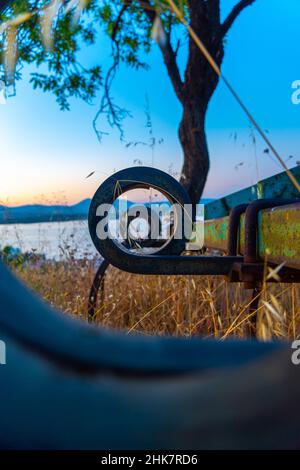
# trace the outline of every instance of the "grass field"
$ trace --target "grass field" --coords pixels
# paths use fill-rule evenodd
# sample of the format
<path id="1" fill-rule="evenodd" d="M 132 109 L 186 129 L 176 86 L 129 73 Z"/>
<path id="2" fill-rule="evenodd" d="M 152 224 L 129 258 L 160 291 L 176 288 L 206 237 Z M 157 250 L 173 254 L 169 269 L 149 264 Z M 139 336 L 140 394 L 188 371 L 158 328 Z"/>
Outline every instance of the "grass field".
<path id="1" fill-rule="evenodd" d="M 110 266 L 106 276 L 104 302 L 97 306 L 95 322 L 106 327 L 122 329 L 131 332 L 135 331 L 151 334 L 183 335 L 185 336 L 200 335 L 223 338 L 231 336 L 247 337 L 253 327 L 253 317 L 257 312 L 256 336 L 263 340 L 274 338 L 283 339 L 300 337 L 300 288 L 296 285 L 278 284 L 263 286 L 258 310 L 254 314 L 249 312 L 252 291 L 245 291 L 240 284 L 227 284 L 222 278 L 210 277 L 141 276 L 123 273 Z M 87 310 L 88 296 L 95 270 L 95 261 L 70 259 L 64 262 L 27 263 L 14 266 L 16 274 L 25 281 L 30 288 L 37 292 L 47 301 L 68 314 L 87 319 Z"/>

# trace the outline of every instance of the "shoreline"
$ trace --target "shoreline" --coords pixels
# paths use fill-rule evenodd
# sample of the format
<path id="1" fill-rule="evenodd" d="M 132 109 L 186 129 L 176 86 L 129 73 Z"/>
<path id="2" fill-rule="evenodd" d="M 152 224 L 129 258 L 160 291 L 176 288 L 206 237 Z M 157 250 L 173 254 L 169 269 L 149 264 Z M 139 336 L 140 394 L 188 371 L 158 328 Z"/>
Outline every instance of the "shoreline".
<path id="1" fill-rule="evenodd" d="M 28 219 L 29 218 L 23 219 L 12 219 L 4 221 L 0 221 L 0 226 L 9 225 L 26 225 L 44 223 L 64 222 L 81 221 L 88 220 L 87 216 L 80 216 L 76 217 L 72 216 L 74 217 L 53 217 L 50 219 L 45 217 Z"/>

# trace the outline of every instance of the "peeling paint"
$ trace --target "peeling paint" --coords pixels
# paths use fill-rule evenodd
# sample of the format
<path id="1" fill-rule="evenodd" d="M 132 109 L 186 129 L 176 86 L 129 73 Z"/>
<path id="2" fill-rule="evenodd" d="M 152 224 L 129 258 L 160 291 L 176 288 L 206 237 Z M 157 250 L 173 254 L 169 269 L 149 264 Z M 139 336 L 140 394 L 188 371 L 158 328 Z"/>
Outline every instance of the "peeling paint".
<path id="1" fill-rule="evenodd" d="M 285 261 L 287 266 L 300 269 L 300 204 L 292 204 L 287 206 L 264 210 L 260 213 L 259 218 L 258 244 L 259 248 L 259 256 L 264 259 L 266 254 L 269 261 L 274 263 L 279 264 Z M 209 248 L 226 252 L 228 241 L 228 235 L 229 217 L 205 221 L 205 246 Z M 244 247 L 244 223 L 245 217 L 242 215 L 240 227 L 240 249 L 242 255 Z M 270 250 L 268 255 L 267 250 Z"/>

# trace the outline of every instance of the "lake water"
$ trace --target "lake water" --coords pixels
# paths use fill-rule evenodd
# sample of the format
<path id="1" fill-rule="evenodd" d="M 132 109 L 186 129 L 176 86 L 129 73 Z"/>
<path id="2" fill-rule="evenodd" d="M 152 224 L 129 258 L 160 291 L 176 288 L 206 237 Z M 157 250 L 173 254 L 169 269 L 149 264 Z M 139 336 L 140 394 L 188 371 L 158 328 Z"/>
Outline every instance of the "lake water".
<path id="1" fill-rule="evenodd" d="M 19 249 L 23 252 L 34 252 L 39 254 L 43 254 L 49 259 L 54 259 L 58 260 L 67 258 L 68 254 L 72 254 L 76 259 L 85 258 L 93 258 L 97 253 L 89 234 L 87 219 L 83 221 L 55 222 L 49 223 L 19 224 L 14 224 L 0 225 L 0 249 L 8 245 Z M 115 238 L 118 238 L 117 220 L 111 220 L 109 223 L 110 231 Z M 147 228 L 143 226 L 140 232 L 142 237 L 147 235 Z M 143 250 L 147 253 L 147 248 Z"/>
<path id="2" fill-rule="evenodd" d="M 77 259 L 86 258 L 93 258 L 97 253 L 91 240 L 89 233 L 87 220 L 79 221 L 55 222 L 24 224 L 16 224 L 0 225 L 0 249 L 8 245 L 21 250 L 21 252 L 32 252 L 45 255 L 47 259 L 66 259 L 70 254 Z M 130 224 L 130 233 L 138 239 L 147 237 L 148 229 L 148 224 L 145 225 L 145 220 L 137 219 Z M 109 222 L 109 229 L 114 238 L 119 238 L 118 221 L 114 219 Z M 162 224 L 162 239 L 169 239 L 170 220 L 167 217 Z M 191 244 L 190 249 L 199 249 L 198 245 L 203 238 L 203 224 L 197 226 L 197 243 L 193 248 Z M 148 248 L 143 248 L 143 252 L 153 252 Z"/>
<path id="3" fill-rule="evenodd" d="M 88 229 L 88 224 L 86 220 L 83 221 L 55 222 L 49 223 L 19 224 L 13 225 L 0 225 L 0 244 L 1 248 L 8 245 L 18 248 L 23 252 L 29 251 L 33 251 L 37 253 L 43 254 L 49 259 L 57 259 L 66 258 L 68 253 L 72 253 L 76 258 L 93 257 L 97 253 L 91 240 Z"/>

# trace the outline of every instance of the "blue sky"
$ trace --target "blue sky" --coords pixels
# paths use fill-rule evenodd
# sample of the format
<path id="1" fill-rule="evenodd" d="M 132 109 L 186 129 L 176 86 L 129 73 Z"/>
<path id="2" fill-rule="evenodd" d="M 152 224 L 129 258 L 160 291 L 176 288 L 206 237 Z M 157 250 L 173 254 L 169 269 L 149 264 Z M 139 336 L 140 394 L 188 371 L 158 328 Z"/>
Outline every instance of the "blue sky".
<path id="1" fill-rule="evenodd" d="M 0 202 L 12 205 L 34 202 L 65 202 L 72 203 L 91 196 L 103 179 L 114 171 L 132 165 L 135 159 L 139 159 L 146 165 L 151 165 L 152 157 L 151 150 L 146 147 L 127 148 L 121 143 L 117 132 L 112 130 L 100 145 L 92 128 L 92 123 L 100 97 L 90 106 L 78 100 L 72 100 L 71 112 L 61 112 L 53 96 L 32 90 L 28 82 L 29 73 L 35 70 L 27 67 L 22 81 L 17 83 L 17 96 L 8 99 L 6 105 L 0 105 L 1 141 Z M 300 78 L 299 52 L 300 36 L 300 11 L 299 0 L 257 0 L 255 4 L 243 12 L 228 36 L 223 71 L 263 128 L 269 131 L 268 135 L 291 167 L 300 159 L 300 107 L 292 104 L 292 83 Z M 277 163 L 262 151 L 266 147 L 257 135 L 254 146 L 248 121 L 223 84 L 220 84 L 211 102 L 207 118 L 207 132 L 211 158 L 211 169 L 204 197 L 218 197 L 256 182 L 258 178 L 262 178 L 281 171 Z M 113 93 L 116 101 L 131 111 L 133 117 L 125 122 L 126 141 L 147 140 L 147 130 L 145 126 L 145 95 L 149 101 L 154 132 L 157 139 L 163 138 L 163 143 L 155 148 L 154 166 L 167 171 L 172 164 L 173 171 L 179 172 L 182 162 L 182 152 L 177 137 L 177 130 L 181 114 L 181 108 L 170 85 L 159 51 L 155 43 L 147 60 L 151 67 L 149 71 L 135 71 L 122 68 L 114 84 Z M 83 59 L 89 63 L 99 62 L 105 67 L 109 66 L 109 50 L 107 40 L 101 36 L 97 46 L 82 50 Z M 223 16 L 237 1 L 223 0 Z M 84 177 L 94 170 L 96 175 L 86 181 Z"/>

